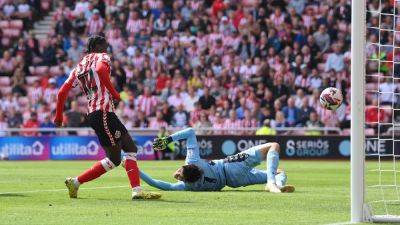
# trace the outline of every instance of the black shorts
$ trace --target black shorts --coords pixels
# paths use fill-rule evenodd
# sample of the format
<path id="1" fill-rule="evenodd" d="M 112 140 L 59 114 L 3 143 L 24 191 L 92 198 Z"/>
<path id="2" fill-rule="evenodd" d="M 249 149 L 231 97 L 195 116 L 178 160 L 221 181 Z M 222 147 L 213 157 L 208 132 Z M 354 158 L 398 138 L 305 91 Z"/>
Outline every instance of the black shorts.
<path id="1" fill-rule="evenodd" d="M 104 147 L 117 146 L 115 145 L 120 144 L 120 139 L 128 132 L 124 125 L 121 122 L 115 113 L 98 110 L 88 114 L 88 121 L 90 126 L 94 129 L 96 134 L 98 137 L 100 144 Z"/>

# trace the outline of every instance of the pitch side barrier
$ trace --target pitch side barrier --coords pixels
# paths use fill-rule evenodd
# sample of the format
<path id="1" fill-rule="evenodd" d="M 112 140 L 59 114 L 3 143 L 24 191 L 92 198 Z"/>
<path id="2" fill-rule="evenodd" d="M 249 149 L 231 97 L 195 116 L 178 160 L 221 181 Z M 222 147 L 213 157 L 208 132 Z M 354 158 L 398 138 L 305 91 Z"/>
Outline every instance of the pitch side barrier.
<path id="1" fill-rule="evenodd" d="M 321 136 L 291 135 L 259 136 L 250 134 L 246 134 L 248 130 L 242 130 L 243 135 L 230 135 L 228 130 L 225 134 L 198 135 L 198 141 L 200 148 L 200 153 L 202 157 L 211 159 L 222 158 L 242 151 L 257 145 L 268 142 L 278 142 L 281 146 L 281 158 L 288 159 L 347 159 L 350 155 L 350 137 L 341 135 L 329 135 Z M 55 130 L 9 130 L 5 132 L 39 132 L 39 134 L 34 136 L 4 136 L 0 137 L 0 159 L 5 160 L 96 160 L 104 158 L 104 154 L 96 136 L 92 135 L 89 130 L 69 129 L 64 128 Z M 376 154 L 392 154 L 394 150 L 396 155 L 400 155 L 400 143 L 388 137 L 387 139 L 374 137 L 370 137 L 366 139 L 366 154 L 372 156 Z M 152 142 L 156 135 L 153 130 L 146 130 L 144 133 L 137 130 L 132 135 L 138 146 L 139 151 L 137 156 L 141 160 L 153 160 L 157 158 L 152 147 Z M 183 141 L 175 144 L 173 151 L 171 153 L 175 159 L 183 159 L 186 155 L 186 143 Z M 75 132 L 70 134 L 67 132 Z"/>

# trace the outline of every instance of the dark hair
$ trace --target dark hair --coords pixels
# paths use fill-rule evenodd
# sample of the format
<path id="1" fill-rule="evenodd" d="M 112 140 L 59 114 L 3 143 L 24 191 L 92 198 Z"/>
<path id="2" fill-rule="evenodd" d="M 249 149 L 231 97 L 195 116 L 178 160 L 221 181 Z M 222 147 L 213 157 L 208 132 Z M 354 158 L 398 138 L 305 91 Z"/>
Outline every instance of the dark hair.
<path id="1" fill-rule="evenodd" d="M 193 183 L 200 179 L 203 174 L 203 172 L 198 166 L 191 164 L 183 166 L 182 167 L 182 174 L 185 182 Z"/>
<path id="2" fill-rule="evenodd" d="M 103 36 L 95 35 L 91 36 L 90 36 L 87 42 L 86 54 L 87 53 L 101 53 L 101 46 L 105 46 L 104 45 L 108 46 L 108 44 L 106 40 Z"/>

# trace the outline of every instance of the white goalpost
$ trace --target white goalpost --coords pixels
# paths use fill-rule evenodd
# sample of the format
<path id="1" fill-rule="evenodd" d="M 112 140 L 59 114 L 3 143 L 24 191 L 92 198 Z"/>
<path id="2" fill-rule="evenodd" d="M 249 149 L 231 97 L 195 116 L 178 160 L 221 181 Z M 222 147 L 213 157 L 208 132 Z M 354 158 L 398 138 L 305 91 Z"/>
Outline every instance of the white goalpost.
<path id="1" fill-rule="evenodd" d="M 400 100 L 400 0 L 352 0 L 351 49 L 351 186 L 351 223 L 368 222 L 393 222 L 400 223 L 400 179 L 398 184 L 397 178 L 400 174 L 400 169 L 397 165 L 397 161 L 400 157 Z M 365 121 L 366 101 L 375 103 L 368 106 L 374 108 L 377 113 L 378 121 Z M 366 136 L 366 129 L 374 131 Z"/>

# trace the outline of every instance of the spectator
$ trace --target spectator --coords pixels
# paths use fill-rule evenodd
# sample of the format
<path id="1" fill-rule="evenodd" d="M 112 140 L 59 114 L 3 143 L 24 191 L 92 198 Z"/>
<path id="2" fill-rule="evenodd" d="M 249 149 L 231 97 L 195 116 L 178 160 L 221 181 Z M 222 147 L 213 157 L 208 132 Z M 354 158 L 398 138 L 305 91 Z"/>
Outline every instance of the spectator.
<path id="1" fill-rule="evenodd" d="M 149 122 L 146 117 L 144 113 L 140 111 L 138 113 L 138 119 L 135 121 L 134 126 L 135 127 L 141 128 L 145 128 L 149 127 Z"/>
<path id="2" fill-rule="evenodd" d="M 288 125 L 285 119 L 285 116 L 282 111 L 277 111 L 275 115 L 275 119 L 271 121 L 271 127 L 274 128 L 283 128 L 288 127 Z M 278 133 L 282 133 L 280 132 L 278 131 Z"/>
<path id="3" fill-rule="evenodd" d="M 325 65 L 325 72 L 329 71 L 332 69 L 338 72 L 342 71 L 344 68 L 344 56 L 341 52 L 340 46 L 338 44 L 334 44 L 332 48 L 333 48 L 333 53 L 329 54 L 327 61 Z"/>
<path id="4" fill-rule="evenodd" d="M 365 115 L 365 121 L 367 125 L 367 127 L 372 128 L 374 128 L 377 132 L 378 128 L 378 122 L 384 122 L 386 118 L 386 114 L 384 109 L 378 107 L 378 99 L 373 99 L 371 103 L 371 104 L 366 106 Z"/>
<path id="5" fill-rule="evenodd" d="M 311 112 L 315 112 L 314 108 L 310 107 L 309 104 L 309 99 L 307 98 L 303 98 L 302 100 L 302 104 L 299 111 L 299 118 L 298 125 L 302 126 L 306 126 L 306 123 L 310 117 Z"/>
<path id="6" fill-rule="evenodd" d="M 202 109 L 207 110 L 211 108 L 213 106 L 215 106 L 216 102 L 215 98 L 212 95 L 211 96 L 208 88 L 204 88 L 204 95 L 199 98 L 199 102 L 201 106 Z"/>
<path id="7" fill-rule="evenodd" d="M 9 128 L 8 123 L 7 124 L 6 119 L 4 113 L 0 111 L 0 137 L 5 136 L 9 135 L 8 134 L 8 132 L 4 131 L 4 130 Z"/>
<path id="8" fill-rule="evenodd" d="M 300 110 L 295 106 L 295 100 L 291 97 L 290 97 L 287 102 L 287 106 L 285 106 L 282 110 L 283 114 L 284 114 L 286 121 L 289 126 L 296 126 L 299 121 L 300 114 Z"/>
<path id="9" fill-rule="evenodd" d="M 73 28 L 72 24 L 70 20 L 63 15 L 65 14 L 60 14 L 60 20 L 58 20 L 55 26 L 55 30 L 56 34 L 58 34 L 64 36 L 68 36 Z"/>
<path id="10" fill-rule="evenodd" d="M 50 116 L 48 115 L 47 115 L 44 120 L 44 121 L 40 123 L 40 128 L 53 128 L 57 127 L 55 125 L 51 120 Z M 45 131 L 41 132 L 42 135 L 50 135 L 55 134 L 55 132 Z"/>
<path id="11" fill-rule="evenodd" d="M 93 14 L 88 21 L 86 25 L 86 28 L 85 33 L 89 35 L 95 35 L 99 34 L 103 32 L 104 24 L 104 22 L 100 15 L 100 14 L 99 10 L 95 9 L 93 10 Z"/>
<path id="12" fill-rule="evenodd" d="M 163 119 L 163 115 L 161 111 L 157 111 L 156 114 L 156 118 L 150 122 L 149 127 L 149 128 L 156 129 L 160 129 L 162 127 L 166 127 L 168 126 L 167 122 Z"/>
<path id="13" fill-rule="evenodd" d="M 56 56 L 56 51 L 55 47 L 51 44 L 50 40 L 47 40 L 44 44 L 43 50 L 41 53 L 42 62 L 41 64 L 45 66 L 52 66 L 57 64 L 57 60 L 55 56 Z"/>
<path id="14" fill-rule="evenodd" d="M 200 114 L 200 118 L 196 123 L 195 122 L 193 126 L 197 131 L 195 132 L 199 135 L 208 135 L 212 133 L 211 129 L 212 125 L 207 116 L 204 112 Z"/>
<path id="15" fill-rule="evenodd" d="M 177 107 L 177 111 L 174 114 L 173 119 L 173 123 L 175 127 L 185 128 L 188 124 L 188 116 L 189 116 L 187 112 L 185 110 L 184 112 L 184 107 L 182 104 Z"/>
<path id="16" fill-rule="evenodd" d="M 71 46 L 67 51 L 67 57 L 72 60 L 74 64 L 78 63 L 79 59 L 80 60 L 83 53 L 83 48 L 81 47 L 76 39 L 72 39 L 71 42 Z"/>
<path id="17" fill-rule="evenodd" d="M 276 135 L 276 131 L 270 127 L 270 121 L 269 119 L 265 119 L 263 122 L 263 126 L 256 131 L 256 135 Z"/>
<path id="18" fill-rule="evenodd" d="M 66 118 L 67 122 L 66 123 L 68 127 L 81 127 L 84 121 L 84 114 L 79 111 L 77 102 L 76 101 L 72 101 L 71 104 L 71 109 L 65 113 Z M 76 134 L 76 132 L 70 132 L 70 134 Z"/>
<path id="19" fill-rule="evenodd" d="M 52 78 L 50 78 L 48 82 L 48 87 L 44 89 L 43 96 L 44 101 L 49 104 L 56 102 L 57 98 L 58 90 L 56 87 L 56 79 Z"/>
<path id="20" fill-rule="evenodd" d="M 175 94 L 170 96 L 168 99 L 168 104 L 176 108 L 180 105 L 183 105 L 184 103 L 184 101 L 187 97 L 187 93 L 182 93 L 181 88 L 177 86 Z"/>
<path id="21" fill-rule="evenodd" d="M 326 30 L 326 26 L 323 24 L 322 23 L 319 27 L 318 31 L 316 31 L 313 35 L 314 38 L 319 49 L 322 53 L 326 52 L 329 48 L 331 40 L 330 41 L 330 37 Z"/>
<path id="22" fill-rule="evenodd" d="M 8 51 L 4 51 L 3 56 L 0 60 L 0 76 L 11 76 L 15 67 L 16 67 L 16 63 L 15 58 L 13 58 L 11 57 L 11 53 Z"/>
<path id="23" fill-rule="evenodd" d="M 167 30 L 171 25 L 171 23 L 169 19 L 167 17 L 165 13 L 161 13 L 160 17 L 159 18 L 155 20 L 153 28 L 156 34 L 160 35 L 161 36 L 165 35 Z"/>
<path id="24" fill-rule="evenodd" d="M 22 128 L 29 129 L 39 128 L 40 126 L 39 122 L 37 118 L 37 114 L 36 112 L 32 112 L 30 115 L 30 117 L 22 126 Z M 38 132 L 36 131 L 24 131 L 22 134 L 25 136 L 37 136 L 38 134 Z"/>
<path id="25" fill-rule="evenodd" d="M 306 135 L 319 136 L 323 133 L 318 129 L 324 126 L 323 125 L 318 119 L 318 116 L 316 112 L 312 111 L 309 116 L 309 120 L 306 123 L 306 127 L 310 129 L 311 130 L 306 131 Z M 314 128 L 317 130 L 312 130 Z"/>

